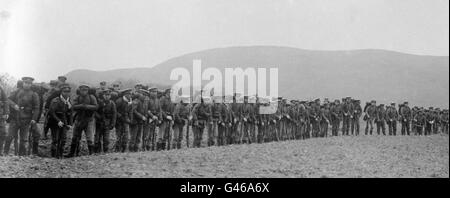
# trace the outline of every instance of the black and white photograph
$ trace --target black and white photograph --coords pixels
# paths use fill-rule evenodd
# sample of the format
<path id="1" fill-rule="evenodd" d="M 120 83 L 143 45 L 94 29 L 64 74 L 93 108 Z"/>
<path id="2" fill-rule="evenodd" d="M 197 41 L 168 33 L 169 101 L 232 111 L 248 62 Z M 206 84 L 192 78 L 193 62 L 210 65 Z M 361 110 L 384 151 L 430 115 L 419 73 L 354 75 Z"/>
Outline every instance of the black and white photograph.
<path id="1" fill-rule="evenodd" d="M 213 194 L 217 192 L 275 192 L 277 188 L 270 181 L 257 183 L 258 179 L 287 178 L 449 178 L 449 0 L 0 0 L 0 178 L 183 178 L 186 185 L 173 186 L 174 191 Z M 189 180 L 209 178 L 223 179 L 224 185 L 208 185 L 208 180 Z M 240 184 L 226 179 L 255 178 L 255 182 Z M 202 181 L 206 186 L 196 185 Z"/>

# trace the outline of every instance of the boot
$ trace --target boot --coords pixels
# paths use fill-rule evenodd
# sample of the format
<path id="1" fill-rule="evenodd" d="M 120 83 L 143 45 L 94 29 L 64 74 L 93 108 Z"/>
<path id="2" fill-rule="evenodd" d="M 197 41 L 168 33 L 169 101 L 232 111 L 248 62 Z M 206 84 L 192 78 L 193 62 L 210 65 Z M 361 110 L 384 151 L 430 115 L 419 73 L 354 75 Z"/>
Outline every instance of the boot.
<path id="1" fill-rule="evenodd" d="M 66 158 L 70 158 L 74 157 L 77 145 L 75 144 L 71 144 L 70 151 L 68 155 L 67 154 Z"/>
<path id="2" fill-rule="evenodd" d="M 7 139 L 6 140 L 4 146 L 4 154 L 7 155 L 9 154 L 10 146 L 12 142 L 11 140 Z"/>
<path id="3" fill-rule="evenodd" d="M 92 145 L 88 145 L 88 147 L 89 155 L 95 154 L 94 153 L 94 146 Z"/>
<path id="4" fill-rule="evenodd" d="M 37 142 L 33 142 L 32 147 L 32 154 L 37 156 L 38 155 L 38 151 L 39 143 Z"/>
<path id="5" fill-rule="evenodd" d="M 3 156 L 3 149 L 5 141 L 5 138 L 4 137 L 0 137 L 0 156 Z"/>

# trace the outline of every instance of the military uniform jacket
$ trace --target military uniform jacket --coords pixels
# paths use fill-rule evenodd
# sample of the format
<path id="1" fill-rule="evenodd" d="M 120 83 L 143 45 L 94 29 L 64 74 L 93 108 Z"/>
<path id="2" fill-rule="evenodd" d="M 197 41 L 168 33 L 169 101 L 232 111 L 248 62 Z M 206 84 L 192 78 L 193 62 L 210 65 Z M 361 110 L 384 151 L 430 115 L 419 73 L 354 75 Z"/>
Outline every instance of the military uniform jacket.
<path id="1" fill-rule="evenodd" d="M 132 110 L 133 116 L 132 114 L 131 124 L 134 125 L 138 124 L 142 124 L 144 123 L 143 119 L 145 116 L 147 112 L 145 108 L 144 109 L 144 104 L 143 100 L 137 99 L 136 99 L 132 101 Z"/>
<path id="2" fill-rule="evenodd" d="M 204 103 L 200 103 L 196 105 L 195 105 L 192 112 L 193 120 L 196 121 L 208 121 L 211 115 L 211 110 L 210 106 Z"/>
<path id="3" fill-rule="evenodd" d="M 131 123 L 132 115 L 132 106 L 130 101 L 127 100 L 129 99 L 124 99 L 124 96 L 116 100 L 117 119 L 117 123 L 115 124 L 119 124 L 119 122 L 129 124 Z"/>
<path id="4" fill-rule="evenodd" d="M 410 108 L 406 106 L 402 106 L 400 110 L 400 115 L 403 121 L 406 121 L 404 120 L 409 121 L 412 117 L 412 113 Z"/>
<path id="5" fill-rule="evenodd" d="M 371 105 L 367 107 L 366 113 L 369 117 L 369 119 L 373 119 L 377 117 L 377 107 L 373 105 Z"/>
<path id="6" fill-rule="evenodd" d="M 242 118 L 245 119 L 243 118 L 247 119 L 247 122 L 251 122 L 255 120 L 254 109 L 253 105 L 249 103 L 244 103 L 242 107 Z"/>
<path id="7" fill-rule="evenodd" d="M 355 119 L 359 119 L 361 117 L 362 113 L 362 109 L 361 105 L 357 104 L 354 104 L 352 105 L 353 109 L 352 107 L 353 111 L 353 118 Z"/>
<path id="8" fill-rule="evenodd" d="M 10 96 L 10 98 L 14 103 L 18 105 L 20 109 L 17 115 L 19 120 L 20 119 L 28 119 L 37 121 L 40 112 L 39 108 L 40 104 L 39 101 L 39 97 L 36 93 L 31 90 L 29 90 L 19 89 L 15 94 Z"/>
<path id="9" fill-rule="evenodd" d="M 4 115 L 8 115 L 9 113 L 9 108 L 8 99 L 5 92 L 4 91 L 0 86 L 0 117 Z"/>
<path id="10" fill-rule="evenodd" d="M 72 113 L 70 101 L 69 103 L 64 102 L 64 100 L 59 97 L 56 97 L 50 102 L 48 115 L 49 115 L 48 121 L 48 125 L 56 127 L 60 121 L 61 122 L 65 124 L 63 125 L 71 125 L 72 123 L 72 118 L 71 120 Z"/>
<path id="11" fill-rule="evenodd" d="M 413 125 L 418 126 L 424 126 L 424 125 L 426 122 L 426 118 L 424 114 L 422 113 L 417 113 L 415 117 L 413 119 Z"/>
<path id="12" fill-rule="evenodd" d="M 342 113 L 339 105 L 333 105 L 330 110 L 331 118 L 331 119 L 336 121 L 341 119 L 341 116 L 340 116 Z"/>
<path id="13" fill-rule="evenodd" d="M 94 95 L 89 94 L 85 96 L 78 95 L 74 98 L 73 103 L 73 107 L 72 107 L 75 112 L 75 120 L 82 121 L 91 121 L 94 117 L 94 115 L 97 109 L 98 109 L 98 105 L 97 100 Z"/>
<path id="14" fill-rule="evenodd" d="M 162 98 L 161 96 L 160 102 L 161 108 L 161 112 L 163 119 L 166 119 L 167 116 L 172 116 L 174 109 L 174 105 L 169 97 L 165 96 L 163 96 Z"/>
<path id="15" fill-rule="evenodd" d="M 178 103 L 175 107 L 173 114 L 174 118 L 174 122 L 177 124 L 183 124 L 181 125 L 188 124 L 185 122 L 189 119 L 190 113 L 189 105 L 188 104 L 184 104 Z"/>
<path id="16" fill-rule="evenodd" d="M 117 113 L 116 106 L 114 102 L 110 100 L 106 101 L 104 100 L 100 100 L 99 103 L 99 107 L 96 114 L 96 122 L 97 124 L 108 128 L 112 128 L 115 126 L 117 117 Z"/>
<path id="17" fill-rule="evenodd" d="M 387 121 L 396 121 L 398 118 L 398 113 L 396 109 L 392 107 L 388 107 L 390 108 L 387 108 L 387 112 L 386 113 L 387 117 Z"/>
<path id="18" fill-rule="evenodd" d="M 162 117 L 161 108 L 159 99 L 155 97 L 156 98 L 150 98 L 148 102 L 148 115 L 151 117 L 155 116 L 159 118 L 157 119 L 161 119 Z"/>
<path id="19" fill-rule="evenodd" d="M 385 121 L 386 119 L 386 110 L 384 108 L 378 107 L 377 109 L 377 113 L 376 120 L 379 122 Z"/>

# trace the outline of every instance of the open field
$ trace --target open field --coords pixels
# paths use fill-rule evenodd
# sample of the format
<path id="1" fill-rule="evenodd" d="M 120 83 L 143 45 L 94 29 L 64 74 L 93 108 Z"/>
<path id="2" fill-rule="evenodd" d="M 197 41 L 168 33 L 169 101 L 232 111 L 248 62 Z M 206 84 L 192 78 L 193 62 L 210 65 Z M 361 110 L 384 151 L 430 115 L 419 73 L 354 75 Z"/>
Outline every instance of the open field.
<path id="1" fill-rule="evenodd" d="M 94 156 L 85 156 L 76 158 L 60 160 L 36 157 L 32 158 L 11 156 L 0 157 L 0 177 L 444 177 L 449 178 L 449 135 L 417 136 L 362 136 L 337 137 L 267 143 L 263 144 L 237 145 L 191 149 L 174 150 L 157 152 L 116 153 Z"/>

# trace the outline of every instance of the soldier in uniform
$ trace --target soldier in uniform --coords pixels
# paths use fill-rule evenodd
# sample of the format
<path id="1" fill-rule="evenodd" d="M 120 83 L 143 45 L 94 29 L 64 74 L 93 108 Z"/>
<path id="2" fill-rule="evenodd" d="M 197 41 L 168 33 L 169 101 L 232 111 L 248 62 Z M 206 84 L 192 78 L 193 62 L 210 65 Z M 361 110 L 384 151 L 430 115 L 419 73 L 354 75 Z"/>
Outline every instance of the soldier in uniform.
<path id="1" fill-rule="evenodd" d="M 153 88 L 149 88 L 149 92 L 150 92 L 149 96 L 148 109 L 147 116 L 148 114 L 148 124 L 144 124 L 144 138 L 143 143 L 145 147 L 144 149 L 147 150 L 155 150 L 156 140 L 156 129 L 159 125 L 160 124 L 162 119 L 161 108 L 159 100 L 158 96 L 157 98 L 157 93 L 158 89 L 154 87 Z"/>
<path id="2" fill-rule="evenodd" d="M 240 143 L 252 143 L 251 134 L 252 120 L 254 120 L 254 108 L 252 104 L 248 103 L 248 96 L 244 96 L 244 102 L 242 106 L 242 133 L 240 139 Z"/>
<path id="3" fill-rule="evenodd" d="M 158 137 L 157 150 L 161 150 L 166 149 L 166 145 L 167 143 L 167 148 L 169 151 L 171 144 L 171 139 L 170 141 L 171 135 L 171 130 L 172 126 L 174 105 L 173 104 L 170 97 L 170 93 L 171 89 L 166 89 L 163 96 L 162 96 L 160 100 L 162 119 L 162 124 L 160 125 Z"/>
<path id="4" fill-rule="evenodd" d="M 95 152 L 98 153 L 102 152 L 107 153 L 109 149 L 110 137 L 110 133 L 114 128 L 116 124 L 117 112 L 115 103 L 111 99 L 111 90 L 107 89 L 103 91 L 102 96 L 98 101 L 99 107 L 96 113 L 96 131 L 94 140 L 95 142 Z"/>
<path id="5" fill-rule="evenodd" d="M 231 122 L 230 119 L 230 113 L 228 108 L 229 108 L 225 102 L 225 97 L 222 97 L 222 102 L 218 104 L 219 113 L 220 115 L 218 123 L 218 130 L 217 145 L 220 146 L 226 145 L 227 139 L 227 131 Z M 214 116 L 214 113 L 211 114 Z"/>
<path id="6" fill-rule="evenodd" d="M 115 148 L 116 152 L 124 152 L 127 150 L 129 141 L 130 139 L 130 128 L 131 120 L 133 115 L 132 110 L 132 106 L 131 89 L 125 89 L 120 92 L 119 97 L 116 101 L 116 110 L 117 114 L 116 125 L 116 136 L 117 140 L 115 146 Z"/>
<path id="7" fill-rule="evenodd" d="M 321 118 L 320 103 L 320 99 L 316 99 L 311 105 L 311 111 L 310 118 L 312 126 L 312 131 L 313 137 L 318 137 L 318 136 L 320 132 L 320 122 Z"/>
<path id="8" fill-rule="evenodd" d="M 380 135 L 380 129 L 384 136 L 385 134 L 386 136 L 385 131 L 386 113 L 386 111 L 384 107 L 384 104 L 380 104 L 377 109 L 376 120 L 377 130 L 377 134 Z"/>
<path id="9" fill-rule="evenodd" d="M 423 111 L 419 109 L 412 121 L 412 126 L 413 124 L 414 130 L 416 135 L 423 135 L 423 129 L 426 123 L 426 117 Z"/>
<path id="10" fill-rule="evenodd" d="M 397 127 L 398 113 L 398 112 L 395 106 L 396 104 L 392 102 L 390 107 L 388 107 L 386 111 L 387 121 L 389 133 L 389 135 L 393 136 L 392 135 L 396 136 Z"/>
<path id="11" fill-rule="evenodd" d="M 230 144 L 239 143 L 240 134 L 241 134 L 240 128 L 242 117 L 241 111 L 242 109 L 242 103 L 239 103 L 238 99 L 239 96 L 235 93 L 233 96 L 233 102 L 231 105 L 231 114 L 232 124 L 229 136 L 230 136 L 231 141 L 229 142 Z"/>
<path id="12" fill-rule="evenodd" d="M 338 132 L 341 118 L 342 113 L 340 107 L 339 103 L 340 104 L 339 100 L 335 100 L 331 107 L 330 112 L 331 116 L 332 128 L 332 136 L 338 136 Z"/>
<path id="13" fill-rule="evenodd" d="M 445 134 L 449 134 L 449 111 L 450 110 L 446 109 L 442 111 L 444 112 L 443 113 L 441 119 L 442 121 L 442 125 L 443 131 Z"/>
<path id="14" fill-rule="evenodd" d="M 3 149 L 5 141 L 7 136 L 6 129 L 6 120 L 8 120 L 9 114 L 9 108 L 8 99 L 6 94 L 2 87 L 0 87 L 0 156 L 4 155 L 3 154 Z"/>
<path id="15" fill-rule="evenodd" d="M 432 111 L 433 111 L 433 107 L 429 107 L 429 109 L 427 110 L 425 114 L 426 118 L 425 131 L 425 135 L 431 135 L 433 130 L 434 118 Z"/>
<path id="16" fill-rule="evenodd" d="M 222 106 L 220 102 L 219 102 L 215 99 L 213 99 L 213 103 L 211 105 L 211 115 L 209 127 L 208 132 L 208 140 L 207 145 L 210 146 L 216 145 L 217 140 L 218 136 L 218 128 L 220 123 L 223 119 L 222 118 Z"/>
<path id="17" fill-rule="evenodd" d="M 401 134 L 404 135 L 410 135 L 410 122 L 412 118 L 412 114 L 411 110 L 408 105 L 408 102 L 404 102 L 404 103 L 400 109 L 399 108 L 399 113 L 401 120 L 402 127 L 401 130 Z"/>
<path id="18" fill-rule="evenodd" d="M 51 128 L 47 125 L 48 119 L 48 112 L 50 104 L 52 100 L 60 95 L 59 86 L 58 88 L 59 81 L 55 80 L 51 80 L 49 84 L 50 85 L 50 89 L 43 97 L 45 101 L 44 102 L 44 125 L 43 127 L 44 139 L 47 139 L 48 137 L 48 132 L 50 129 Z"/>
<path id="19" fill-rule="evenodd" d="M 360 118 L 362 114 L 362 108 L 360 102 L 360 100 L 355 100 L 353 104 L 353 114 L 351 118 L 351 132 L 352 136 L 354 133 L 357 137 L 359 135 L 360 131 Z"/>
<path id="20" fill-rule="evenodd" d="M 342 105 L 343 128 L 342 131 L 343 131 L 343 135 L 349 135 L 350 128 L 351 118 L 353 114 L 353 108 L 351 103 L 350 102 L 350 97 L 346 97 L 344 100 L 344 102 Z"/>
<path id="21" fill-rule="evenodd" d="M 196 104 L 193 109 L 192 112 L 193 120 L 193 124 L 194 140 L 193 147 L 196 148 L 194 147 L 200 148 L 203 135 L 203 132 L 211 116 L 211 107 L 207 104 L 204 101 L 202 96 L 200 103 Z"/>
<path id="22" fill-rule="evenodd" d="M 173 143 L 172 148 L 179 149 L 181 149 L 181 145 L 183 137 L 183 130 L 185 126 L 189 128 L 188 124 L 190 119 L 189 101 L 190 97 L 186 96 L 182 96 L 181 98 L 180 96 L 180 102 L 176 104 L 173 115 L 174 120 L 173 131 L 174 129 L 173 138 Z"/>
<path id="23" fill-rule="evenodd" d="M 23 156 L 27 154 L 27 150 L 26 148 L 28 144 L 30 128 L 32 127 L 36 127 L 38 115 L 40 111 L 39 108 L 40 103 L 38 94 L 31 90 L 32 82 L 33 84 L 34 79 L 30 77 L 22 77 L 23 84 L 23 88 L 18 90 L 15 94 L 10 96 L 10 100 L 15 103 L 18 107 L 17 121 L 10 124 L 9 132 L 7 140 L 5 146 L 5 153 L 8 154 L 10 145 L 13 139 L 19 136 L 20 136 L 19 143 L 19 149 L 18 154 Z M 39 136 L 33 136 L 34 141 L 32 146 L 33 154 L 37 154 L 38 148 L 38 144 Z"/>
<path id="24" fill-rule="evenodd" d="M 367 108 L 365 108 L 365 114 L 364 119 L 366 122 L 365 135 L 369 135 L 368 134 L 372 135 L 373 129 L 373 122 L 377 115 L 377 112 L 376 101 L 372 100 L 370 105 L 367 106 Z"/>
<path id="25" fill-rule="evenodd" d="M 59 97 L 54 98 L 51 102 L 49 106 L 48 117 L 48 125 L 51 130 L 52 143 L 51 144 L 51 156 L 57 158 L 61 159 L 63 157 L 64 147 L 66 142 L 67 132 L 71 127 L 72 123 L 71 114 L 72 116 L 72 105 L 70 100 L 71 88 L 67 83 L 63 83 L 59 85 L 60 93 L 61 93 Z"/>
<path id="26" fill-rule="evenodd" d="M 79 85 L 79 93 L 74 99 L 72 108 L 75 113 L 75 119 L 72 140 L 70 151 L 68 157 L 72 157 L 79 154 L 80 145 L 80 141 L 82 136 L 83 130 L 86 137 L 88 147 L 89 155 L 93 154 L 94 148 L 95 119 L 94 115 L 98 108 L 97 100 L 93 94 L 89 94 L 90 87 L 87 85 Z"/>
<path id="27" fill-rule="evenodd" d="M 130 125 L 130 138 L 129 149 L 131 152 L 135 152 L 139 151 L 139 146 L 141 142 L 142 133 L 143 125 L 147 120 L 146 113 L 147 115 L 147 110 L 144 106 L 145 101 L 145 97 L 141 91 L 140 89 L 132 95 L 132 111 L 133 113 Z"/>
<path id="28" fill-rule="evenodd" d="M 320 123 L 321 127 L 321 132 L 320 137 L 327 137 L 328 133 L 328 129 L 331 117 L 330 112 L 329 105 L 327 104 L 323 104 L 321 110 L 321 119 Z"/>

